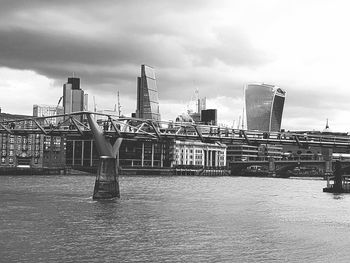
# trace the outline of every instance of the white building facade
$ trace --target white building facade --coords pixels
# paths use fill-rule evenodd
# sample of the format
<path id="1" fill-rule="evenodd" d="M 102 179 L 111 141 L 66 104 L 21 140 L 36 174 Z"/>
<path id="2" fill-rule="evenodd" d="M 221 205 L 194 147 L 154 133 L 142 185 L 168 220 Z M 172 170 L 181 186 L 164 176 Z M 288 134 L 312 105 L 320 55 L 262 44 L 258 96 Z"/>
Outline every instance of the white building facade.
<path id="1" fill-rule="evenodd" d="M 175 141 L 175 165 L 191 165 L 195 166 L 216 167 L 221 167 L 226 166 L 226 145 L 217 143 L 215 144 L 206 143 L 194 141 Z"/>

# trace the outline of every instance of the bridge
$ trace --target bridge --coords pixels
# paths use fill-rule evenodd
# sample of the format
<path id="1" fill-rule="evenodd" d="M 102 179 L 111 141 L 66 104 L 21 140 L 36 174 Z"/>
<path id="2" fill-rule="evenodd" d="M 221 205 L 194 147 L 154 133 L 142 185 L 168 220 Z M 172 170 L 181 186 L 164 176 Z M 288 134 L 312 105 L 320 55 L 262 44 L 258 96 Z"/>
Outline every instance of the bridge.
<path id="1" fill-rule="evenodd" d="M 94 134 L 91 128 L 90 120 L 94 121 L 102 130 L 106 138 L 130 138 L 154 140 L 166 140 L 170 139 L 183 140 L 198 140 L 204 142 L 241 143 L 245 143 L 249 145 L 271 144 L 288 145 L 297 145 L 302 148 L 306 148 L 312 146 L 316 146 L 330 148 L 338 148 L 350 149 L 350 136 L 343 136 L 308 134 L 302 134 L 290 132 L 275 132 L 253 131 L 229 128 L 225 127 L 204 125 L 185 122 L 172 122 L 156 121 L 133 118 L 120 117 L 106 114 L 85 111 L 66 114 L 43 117 L 32 117 L 0 121 L 0 133 L 4 133 L 16 135 L 37 134 L 42 134 L 52 136 L 64 136 L 94 138 Z M 56 119 L 61 118 L 65 120 L 55 125 L 49 123 L 50 119 Z M 105 120 L 99 121 L 95 120 L 98 115 Z"/>
<path id="2" fill-rule="evenodd" d="M 260 166 L 264 168 L 272 174 L 277 177 L 282 177 L 286 175 L 290 172 L 295 168 L 305 169 L 304 173 L 302 170 L 294 176 L 299 176 L 310 177 L 308 176 L 327 177 L 326 174 L 332 175 L 335 168 L 335 162 L 332 162 L 328 168 L 327 163 L 323 160 L 276 160 L 264 161 L 260 161 L 238 161 L 230 164 L 231 174 L 240 175 L 244 175 L 244 170 L 251 166 Z M 342 172 L 346 174 L 350 174 L 350 161 L 343 160 L 338 162 L 342 165 L 341 166 Z M 292 176 L 294 174 L 289 174 Z"/>
<path id="3" fill-rule="evenodd" d="M 22 135 L 37 134 L 42 134 L 48 136 L 63 136 L 73 138 L 90 138 L 94 140 L 100 157 L 99 166 L 95 185 L 94 198 L 106 198 L 119 196 L 119 189 L 117 172 L 118 164 L 115 160 L 119 153 L 119 147 L 124 139 L 143 140 L 147 140 L 156 142 L 172 140 L 193 141 L 199 141 L 207 143 L 213 143 L 259 145 L 263 144 L 282 145 L 296 145 L 301 148 L 318 147 L 329 149 L 334 148 L 339 149 L 350 150 L 350 136 L 338 136 L 322 134 L 303 134 L 288 132 L 275 132 L 251 131 L 222 127 L 180 122 L 159 122 L 148 120 L 133 118 L 120 117 L 112 115 L 95 113 L 93 112 L 85 111 L 59 115 L 42 117 L 30 117 L 17 119 L 5 120 L 0 121 L 0 134 Z M 328 160 L 328 168 L 331 164 L 331 160 Z"/>

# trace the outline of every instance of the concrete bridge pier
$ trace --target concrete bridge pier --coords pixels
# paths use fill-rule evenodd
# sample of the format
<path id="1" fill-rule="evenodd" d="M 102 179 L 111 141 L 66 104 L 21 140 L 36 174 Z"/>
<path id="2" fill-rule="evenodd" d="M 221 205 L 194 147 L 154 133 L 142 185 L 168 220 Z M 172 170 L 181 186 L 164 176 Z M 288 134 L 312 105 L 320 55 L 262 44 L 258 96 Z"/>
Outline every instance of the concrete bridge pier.
<path id="1" fill-rule="evenodd" d="M 96 147 L 100 157 L 99 161 L 98 170 L 96 177 L 93 195 L 93 199 L 109 199 L 117 197 L 119 198 L 120 196 L 118 172 L 119 169 L 116 156 L 119 155 L 119 149 L 122 142 L 122 138 L 117 138 L 112 147 L 111 142 L 106 139 L 101 129 L 92 117 L 91 114 L 87 114 L 87 118 L 94 138 Z"/>
<path id="2" fill-rule="evenodd" d="M 119 183 L 118 176 L 118 170 L 116 158 L 108 156 L 100 156 L 99 164 L 94 187 L 93 199 L 110 199 L 116 197 L 120 197 Z"/>
<path id="3" fill-rule="evenodd" d="M 333 149 L 329 148 L 322 147 L 322 150 L 321 150 L 323 158 L 325 162 L 324 176 L 332 176 L 333 174 L 333 170 L 332 159 Z"/>
<path id="4" fill-rule="evenodd" d="M 273 176 L 272 177 L 276 176 L 276 168 L 275 161 L 273 157 L 270 157 L 269 160 L 269 165 L 268 170 L 269 176 Z"/>

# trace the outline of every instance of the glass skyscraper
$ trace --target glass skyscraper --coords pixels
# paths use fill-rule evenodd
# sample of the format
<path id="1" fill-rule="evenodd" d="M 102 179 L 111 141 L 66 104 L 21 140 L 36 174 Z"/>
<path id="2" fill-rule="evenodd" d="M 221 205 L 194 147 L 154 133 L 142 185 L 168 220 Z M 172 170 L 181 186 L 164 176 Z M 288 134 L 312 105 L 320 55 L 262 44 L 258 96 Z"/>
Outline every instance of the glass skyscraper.
<path id="1" fill-rule="evenodd" d="M 158 92 L 156 83 L 156 79 L 154 69 L 146 65 L 141 65 L 141 77 L 138 77 L 137 82 L 137 102 L 136 117 L 138 118 L 155 120 L 156 121 L 160 121 L 161 118 L 160 115 L 158 97 Z"/>
<path id="2" fill-rule="evenodd" d="M 248 84 L 245 88 L 245 106 L 246 112 L 247 130 L 275 131 L 280 131 L 284 104 L 285 98 L 285 91 L 275 86 L 266 84 Z"/>
<path id="3" fill-rule="evenodd" d="M 64 114 L 69 114 L 73 112 L 77 112 L 85 110 L 84 109 L 84 92 L 80 87 L 80 79 L 75 77 L 70 77 L 69 79 L 68 77 L 68 82 L 63 85 L 63 102 Z M 75 117 L 81 121 L 82 121 L 82 116 L 78 117 Z M 66 115 L 65 119 L 69 118 Z"/>

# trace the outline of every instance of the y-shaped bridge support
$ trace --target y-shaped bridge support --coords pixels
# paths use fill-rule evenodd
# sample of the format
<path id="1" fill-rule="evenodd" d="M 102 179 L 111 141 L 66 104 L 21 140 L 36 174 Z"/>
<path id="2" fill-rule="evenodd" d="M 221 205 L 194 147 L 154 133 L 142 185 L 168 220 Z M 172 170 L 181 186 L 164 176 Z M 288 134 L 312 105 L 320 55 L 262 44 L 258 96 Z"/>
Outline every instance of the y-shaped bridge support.
<path id="1" fill-rule="evenodd" d="M 95 121 L 92 117 L 91 114 L 87 114 L 87 118 L 93 135 L 98 152 L 100 156 L 99 164 L 94 188 L 93 199 L 108 199 L 116 197 L 120 197 L 119 183 L 118 174 L 118 166 L 116 158 L 117 154 L 119 155 L 119 149 L 122 142 L 122 138 L 118 138 L 115 142 L 113 146 L 104 136 L 103 132 Z"/>

